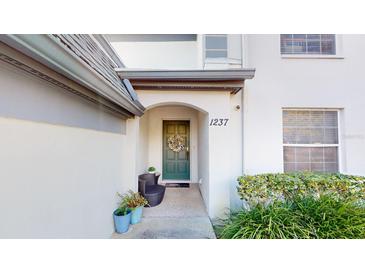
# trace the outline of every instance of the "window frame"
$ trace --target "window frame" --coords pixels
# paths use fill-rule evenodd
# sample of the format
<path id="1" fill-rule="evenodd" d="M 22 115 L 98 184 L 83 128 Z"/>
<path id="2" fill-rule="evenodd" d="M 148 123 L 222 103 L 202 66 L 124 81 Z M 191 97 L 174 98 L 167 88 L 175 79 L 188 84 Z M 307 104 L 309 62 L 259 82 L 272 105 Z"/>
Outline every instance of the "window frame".
<path id="1" fill-rule="evenodd" d="M 329 147 L 337 147 L 337 153 L 338 171 L 336 171 L 340 173 L 343 172 L 342 157 L 342 150 L 343 144 L 342 146 L 341 131 L 341 109 L 339 108 L 291 108 L 287 107 L 281 109 L 281 119 L 282 123 L 281 125 L 281 129 L 282 137 L 281 135 L 282 147 L 282 171 L 285 172 L 284 149 L 284 147 L 324 147 L 322 148 Z M 338 140 L 337 144 L 285 144 L 284 141 L 284 135 L 283 131 L 284 127 L 283 116 L 284 111 L 336 111 L 337 113 L 337 128 Z"/>
<path id="2" fill-rule="evenodd" d="M 282 53 L 281 50 L 281 34 L 279 34 L 279 42 L 278 40 L 279 45 L 279 49 L 280 55 L 282 59 L 344 59 L 342 45 L 342 39 L 341 35 L 337 34 L 333 34 L 335 35 L 335 41 L 336 53 L 334 54 L 292 54 Z"/>
<path id="3" fill-rule="evenodd" d="M 205 34 L 203 38 L 203 59 L 204 63 L 227 63 L 228 60 L 228 34 Z M 224 36 L 226 37 L 226 49 L 208 49 L 207 51 L 206 44 L 206 38 L 209 37 L 221 37 Z M 209 51 L 225 51 L 227 54 L 227 56 L 225 57 L 206 57 L 206 52 Z"/>

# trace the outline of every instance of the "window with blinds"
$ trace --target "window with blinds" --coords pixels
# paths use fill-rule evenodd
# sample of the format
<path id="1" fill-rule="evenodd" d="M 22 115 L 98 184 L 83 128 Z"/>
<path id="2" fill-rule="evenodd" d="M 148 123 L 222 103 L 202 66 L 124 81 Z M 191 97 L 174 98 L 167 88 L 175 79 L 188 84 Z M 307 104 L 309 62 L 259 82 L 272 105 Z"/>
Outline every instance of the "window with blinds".
<path id="1" fill-rule="evenodd" d="M 328 110 L 324 111 L 316 110 L 283 110 L 283 139 L 284 161 L 284 172 L 301 171 L 330 172 L 338 172 L 339 168 L 338 161 L 339 140 L 338 135 L 338 111 L 334 110 Z"/>
<path id="2" fill-rule="evenodd" d="M 295 54 L 332 55 L 336 55 L 336 36 L 333 34 L 281 34 L 280 36 L 281 50 L 281 54 Z"/>

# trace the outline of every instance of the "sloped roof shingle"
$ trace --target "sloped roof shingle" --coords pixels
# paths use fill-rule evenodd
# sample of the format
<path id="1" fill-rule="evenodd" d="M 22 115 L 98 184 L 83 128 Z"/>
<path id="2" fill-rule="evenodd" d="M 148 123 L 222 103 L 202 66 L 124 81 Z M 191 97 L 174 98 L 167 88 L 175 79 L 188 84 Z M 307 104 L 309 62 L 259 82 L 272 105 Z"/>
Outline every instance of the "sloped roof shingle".
<path id="1" fill-rule="evenodd" d="M 52 34 L 56 38 L 64 45 L 75 54 L 97 73 L 101 75 L 104 79 L 114 86 L 119 92 L 123 93 L 128 96 L 132 101 L 133 99 L 119 77 L 115 70 L 117 66 L 92 38 L 90 35 L 80 34 Z"/>

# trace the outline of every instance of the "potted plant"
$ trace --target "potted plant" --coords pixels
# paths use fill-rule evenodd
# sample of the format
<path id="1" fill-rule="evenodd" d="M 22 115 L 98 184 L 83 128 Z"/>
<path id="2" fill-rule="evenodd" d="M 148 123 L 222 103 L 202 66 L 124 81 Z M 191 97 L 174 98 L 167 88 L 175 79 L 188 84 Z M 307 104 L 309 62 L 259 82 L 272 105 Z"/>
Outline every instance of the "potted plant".
<path id="1" fill-rule="evenodd" d="M 127 194 L 126 194 L 122 196 L 121 195 L 123 202 L 131 212 L 131 221 L 130 219 L 131 224 L 135 224 L 140 222 L 142 217 L 143 207 L 148 204 L 148 202 L 140 193 L 129 190 Z"/>
<path id="2" fill-rule="evenodd" d="M 123 201 L 120 206 L 113 212 L 113 216 L 115 227 L 116 232 L 119 233 L 124 233 L 128 231 L 131 220 L 131 211 L 125 204 L 124 206 Z"/>
<path id="3" fill-rule="evenodd" d="M 153 174 L 156 172 L 156 168 L 152 166 L 148 168 L 148 173 Z"/>

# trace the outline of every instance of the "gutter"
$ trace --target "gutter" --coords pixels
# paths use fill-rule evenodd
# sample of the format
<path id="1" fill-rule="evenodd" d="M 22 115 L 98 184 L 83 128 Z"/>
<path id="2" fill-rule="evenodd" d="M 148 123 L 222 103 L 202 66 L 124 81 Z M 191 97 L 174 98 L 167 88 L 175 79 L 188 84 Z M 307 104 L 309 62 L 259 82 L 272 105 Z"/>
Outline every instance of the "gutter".
<path id="1" fill-rule="evenodd" d="M 85 64 L 83 60 L 82 60 L 68 48 L 60 43 L 59 40 L 51 35 L 0 35 L 0 41 L 1 41 L 16 49 L 57 72 L 93 91 L 104 98 L 114 103 L 125 110 L 129 112 L 131 117 L 135 115 L 139 116 L 143 115 L 144 109 L 141 105 L 133 101 L 125 94 L 116 89 L 114 86 L 93 69 Z"/>
<path id="2" fill-rule="evenodd" d="M 135 79 L 144 80 L 194 80 L 205 81 L 216 81 L 239 80 L 244 81 L 244 80 L 253 78 L 255 74 L 255 69 L 237 69 L 215 70 L 141 70 L 135 69 L 117 68 L 115 70 L 121 78 L 126 78 L 131 80 Z"/>

